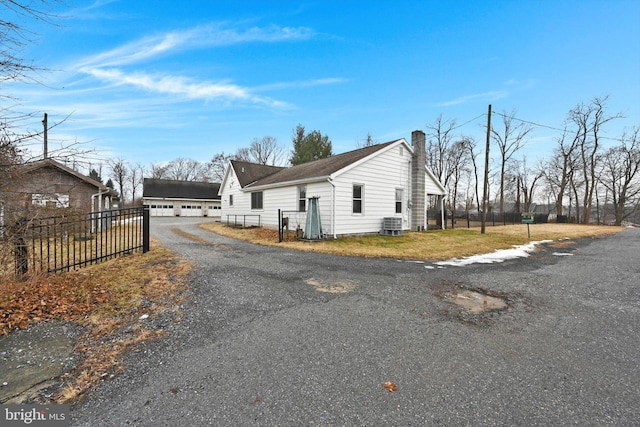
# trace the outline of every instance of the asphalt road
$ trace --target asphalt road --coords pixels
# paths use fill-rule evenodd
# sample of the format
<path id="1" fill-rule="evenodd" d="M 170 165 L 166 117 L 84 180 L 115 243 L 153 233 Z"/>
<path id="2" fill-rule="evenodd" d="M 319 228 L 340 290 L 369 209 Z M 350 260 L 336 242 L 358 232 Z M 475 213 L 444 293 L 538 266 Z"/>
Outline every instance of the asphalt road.
<path id="1" fill-rule="evenodd" d="M 293 426 L 554 425 L 638 425 L 640 418 L 640 229 L 630 229 L 605 238 L 579 240 L 577 245 L 556 249 L 548 247 L 529 258 L 488 265 L 436 268 L 430 263 L 329 256 L 250 245 L 202 231 L 195 224 L 198 219 L 153 218 L 151 234 L 198 266 L 191 276 L 191 293 L 180 323 L 169 317 L 150 320 L 171 333 L 129 355 L 125 372 L 100 386 L 82 403 L 71 409 L 72 425 L 103 426 L 254 426 Z M 501 297 L 510 304 L 506 310 L 474 315 L 455 305 L 447 295 L 468 288 Z M 177 227 L 208 242 L 190 240 L 171 231 Z M 398 390 L 390 393 L 383 383 L 392 381 Z"/>

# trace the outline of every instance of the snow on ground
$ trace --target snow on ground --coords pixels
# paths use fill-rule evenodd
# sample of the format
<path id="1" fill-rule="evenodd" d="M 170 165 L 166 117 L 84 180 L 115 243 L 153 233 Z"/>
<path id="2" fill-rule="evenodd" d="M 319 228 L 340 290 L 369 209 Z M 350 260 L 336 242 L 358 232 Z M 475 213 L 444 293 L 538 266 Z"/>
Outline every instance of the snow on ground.
<path id="1" fill-rule="evenodd" d="M 504 262 L 505 260 L 528 257 L 531 252 L 535 251 L 535 247 L 540 244 L 552 242 L 552 240 L 544 240 L 540 241 L 531 242 L 528 244 L 519 246 L 515 246 L 511 249 L 497 250 L 492 253 L 475 255 L 462 258 L 456 258 L 444 261 L 437 262 L 433 263 L 440 266 L 463 266 L 476 263 L 488 264 Z"/>

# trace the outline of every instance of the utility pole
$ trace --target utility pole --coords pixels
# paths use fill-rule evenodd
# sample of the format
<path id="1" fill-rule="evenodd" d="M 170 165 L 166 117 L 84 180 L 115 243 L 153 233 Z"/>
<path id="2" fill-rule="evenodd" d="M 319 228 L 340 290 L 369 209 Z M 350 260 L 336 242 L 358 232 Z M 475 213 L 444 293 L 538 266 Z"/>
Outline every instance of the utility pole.
<path id="1" fill-rule="evenodd" d="M 43 140 L 44 140 L 43 155 L 43 159 L 47 159 L 48 157 L 48 133 L 47 135 L 48 129 L 48 117 L 47 113 L 44 113 L 44 118 L 42 122 L 44 127 Z"/>
<path id="2" fill-rule="evenodd" d="M 489 158 L 490 142 L 491 120 L 491 104 L 489 104 L 488 109 L 487 129 L 486 140 L 485 162 L 484 179 L 484 185 L 482 209 L 481 234 L 485 234 L 488 200 L 489 170 Z"/>

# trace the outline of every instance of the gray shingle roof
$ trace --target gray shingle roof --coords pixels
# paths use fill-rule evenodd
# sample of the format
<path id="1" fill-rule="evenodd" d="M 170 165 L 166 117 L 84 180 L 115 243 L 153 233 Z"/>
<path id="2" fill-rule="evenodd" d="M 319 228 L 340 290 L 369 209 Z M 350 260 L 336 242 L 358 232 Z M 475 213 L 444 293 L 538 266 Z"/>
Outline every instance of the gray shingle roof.
<path id="1" fill-rule="evenodd" d="M 143 197 L 150 198 L 157 198 L 161 197 L 166 198 L 196 199 L 217 200 L 221 199 L 218 193 L 220 187 L 219 183 L 185 181 L 145 178 L 143 184 Z"/>
<path id="2" fill-rule="evenodd" d="M 272 166 L 258 164 L 236 160 L 230 160 L 236 175 L 242 188 L 258 180 L 271 175 L 285 169 L 284 167 Z"/>
<path id="3" fill-rule="evenodd" d="M 242 187 L 249 185 L 253 187 L 305 180 L 328 176 L 374 153 L 398 141 L 394 140 L 386 143 L 370 146 L 318 160 L 302 164 L 287 168 L 274 168 L 270 171 L 264 168 L 264 166 L 246 162 L 242 162 L 246 175 L 252 175 L 255 179 L 243 182 L 239 176 L 238 178 Z M 234 165 L 234 169 L 238 175 L 238 168 Z M 252 168 L 256 168 L 255 172 Z"/>

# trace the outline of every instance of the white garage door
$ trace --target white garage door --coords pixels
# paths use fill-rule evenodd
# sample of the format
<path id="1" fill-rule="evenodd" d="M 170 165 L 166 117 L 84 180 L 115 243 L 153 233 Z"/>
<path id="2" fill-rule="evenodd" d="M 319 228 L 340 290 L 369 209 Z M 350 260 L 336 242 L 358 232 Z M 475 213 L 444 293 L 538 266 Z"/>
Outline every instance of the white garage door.
<path id="1" fill-rule="evenodd" d="M 150 205 L 150 216 L 174 216 L 174 208 L 173 204 L 154 204 Z"/>
<path id="2" fill-rule="evenodd" d="M 187 216 L 191 217 L 198 216 L 203 216 L 203 214 L 202 205 L 182 205 L 181 208 L 180 215 L 183 216 Z"/>

